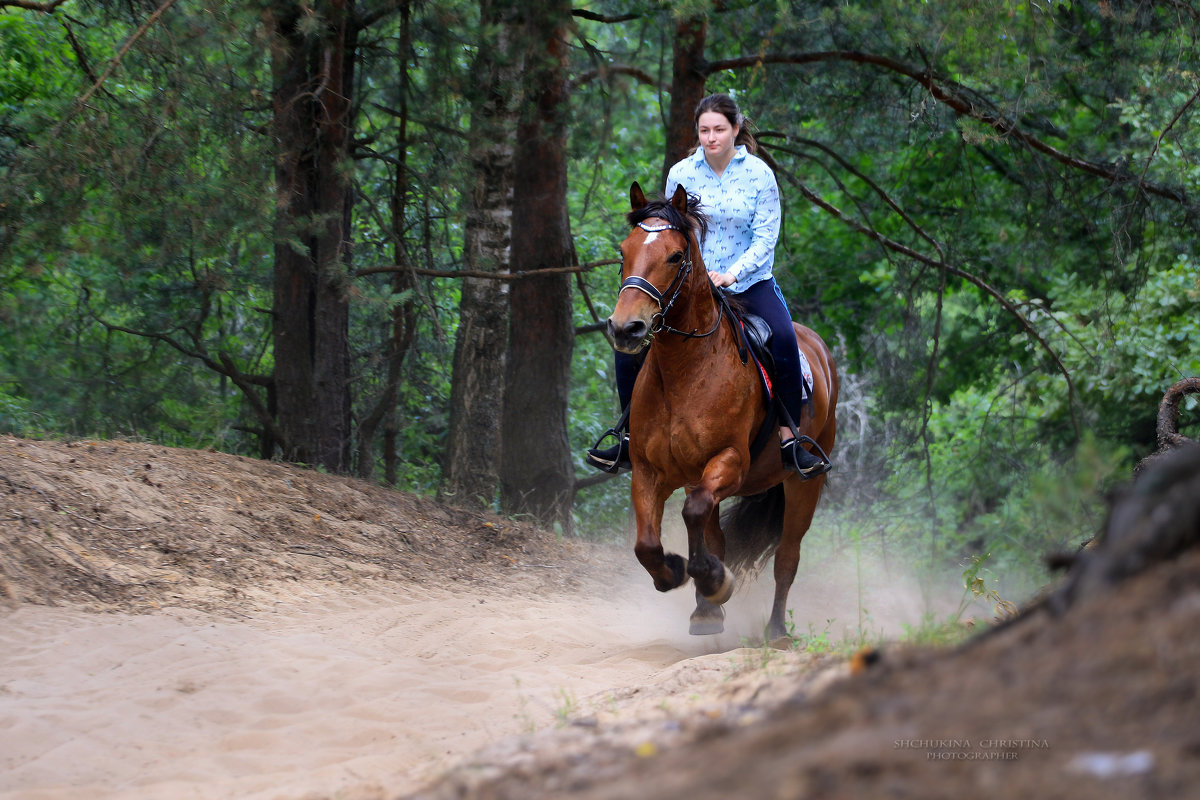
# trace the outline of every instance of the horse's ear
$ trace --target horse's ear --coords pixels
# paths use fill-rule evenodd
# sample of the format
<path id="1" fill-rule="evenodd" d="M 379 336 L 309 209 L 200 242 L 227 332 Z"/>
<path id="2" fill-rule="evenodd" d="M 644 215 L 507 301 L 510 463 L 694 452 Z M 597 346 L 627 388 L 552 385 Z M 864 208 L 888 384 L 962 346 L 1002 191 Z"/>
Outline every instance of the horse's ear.
<path id="1" fill-rule="evenodd" d="M 685 217 L 688 213 L 688 197 L 687 192 L 682 185 L 677 185 L 676 189 L 671 199 L 671 205 Z"/>
<path id="2" fill-rule="evenodd" d="M 630 194 L 631 210 L 636 211 L 646 206 L 647 202 L 639 183 L 635 181 L 630 188 Z"/>

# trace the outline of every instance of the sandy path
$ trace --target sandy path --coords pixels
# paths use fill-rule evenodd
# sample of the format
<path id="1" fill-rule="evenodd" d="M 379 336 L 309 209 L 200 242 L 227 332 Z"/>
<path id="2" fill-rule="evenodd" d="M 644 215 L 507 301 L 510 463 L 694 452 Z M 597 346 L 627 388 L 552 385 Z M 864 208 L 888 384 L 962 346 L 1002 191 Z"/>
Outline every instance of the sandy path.
<path id="1" fill-rule="evenodd" d="M 507 597 L 490 586 L 418 587 L 405 596 L 383 580 L 350 588 L 330 585 L 300 586 L 235 617 L 173 607 L 151 615 L 97 614 L 74 609 L 25 606 L 0 618 L 0 798 L 30 800 L 57 798 L 344 798 L 392 797 L 411 791 L 495 740 L 554 725 L 562 715 L 602 707 L 609 692 L 635 686 L 677 683 L 681 663 L 719 683 L 722 670 L 737 669 L 728 654 L 762 631 L 770 582 L 744 587 L 730 603 L 726 634 L 694 638 L 685 632 L 694 597 L 690 590 L 659 595 L 629 555 L 629 574 L 608 598 L 600 598 L 594 581 L 581 590 Z M 800 631 L 834 617 L 845 620 L 857 613 L 855 588 L 801 576 L 792 603 L 808 610 L 795 621 Z M 912 605 L 901 616 L 914 620 L 920 609 Z"/>
<path id="2" fill-rule="evenodd" d="M 293 597 L 235 620 L 178 608 L 153 615 L 96 614 L 67 609 L 24 607 L 0 619 L 0 797 L 9 798 L 276 798 L 370 792 L 372 784 L 392 794 L 410 790 L 492 740 L 547 725 L 584 698 L 614 687 L 636 684 L 680 660 L 738 646 L 736 630 L 718 637 L 686 636 L 687 595 L 664 598 L 647 588 L 627 587 L 610 604 L 579 596 L 507 599 L 490 590 L 448 591 L 421 589 L 418 597 L 337 592 L 305 598 Z"/>

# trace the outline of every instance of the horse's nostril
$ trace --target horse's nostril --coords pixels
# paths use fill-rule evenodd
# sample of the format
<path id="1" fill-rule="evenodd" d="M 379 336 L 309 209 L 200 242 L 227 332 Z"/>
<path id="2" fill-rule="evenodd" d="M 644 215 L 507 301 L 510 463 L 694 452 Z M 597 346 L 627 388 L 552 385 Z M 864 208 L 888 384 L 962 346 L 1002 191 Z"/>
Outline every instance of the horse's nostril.
<path id="1" fill-rule="evenodd" d="M 623 334 L 630 339 L 638 339 L 642 338 L 646 335 L 647 329 L 646 323 L 641 320 L 633 320 L 626 324 L 623 330 Z"/>
<path id="2" fill-rule="evenodd" d="M 611 344 L 618 350 L 624 352 L 636 352 L 644 348 L 649 332 L 648 324 L 643 320 L 635 319 L 623 322 L 616 321 L 610 317 L 606 322 L 606 328 Z"/>

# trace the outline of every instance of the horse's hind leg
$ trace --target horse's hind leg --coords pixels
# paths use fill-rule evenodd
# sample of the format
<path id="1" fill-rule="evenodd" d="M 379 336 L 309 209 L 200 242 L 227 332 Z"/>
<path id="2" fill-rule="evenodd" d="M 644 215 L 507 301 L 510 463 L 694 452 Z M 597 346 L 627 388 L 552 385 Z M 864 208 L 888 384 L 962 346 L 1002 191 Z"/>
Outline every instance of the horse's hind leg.
<path id="1" fill-rule="evenodd" d="M 790 638 L 785 622 L 788 595 L 798 568 L 801 541 L 811 525 L 825 476 L 820 477 L 803 483 L 797 477 L 785 481 L 785 509 L 782 536 L 774 558 L 774 572 L 775 588 L 773 604 L 767 627 L 766 638 L 769 643 Z"/>

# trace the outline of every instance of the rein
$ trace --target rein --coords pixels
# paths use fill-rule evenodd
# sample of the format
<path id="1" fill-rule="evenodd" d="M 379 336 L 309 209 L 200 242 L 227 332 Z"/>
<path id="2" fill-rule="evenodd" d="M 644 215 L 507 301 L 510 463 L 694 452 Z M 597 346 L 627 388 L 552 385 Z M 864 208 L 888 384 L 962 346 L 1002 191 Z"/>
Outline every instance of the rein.
<path id="1" fill-rule="evenodd" d="M 646 339 L 647 345 L 660 330 L 687 338 L 703 338 L 713 335 L 718 329 L 726 311 L 724 303 L 718 304 L 718 316 L 713 328 L 705 333 L 698 333 L 699 328 L 689 332 L 679 330 L 666 323 L 666 317 L 679 295 L 693 267 L 693 263 L 690 257 L 691 237 L 679 227 L 666 223 L 654 227 L 638 221 L 637 226 L 650 233 L 672 230 L 684 233 L 688 243 L 681 263 L 672 281 L 665 292 L 661 292 L 649 281 L 639 276 L 631 276 L 623 280 L 617 295 L 629 288 L 639 290 L 651 297 L 660 309 L 652 318 L 649 334 Z M 670 296 L 664 304 L 665 295 Z"/>

